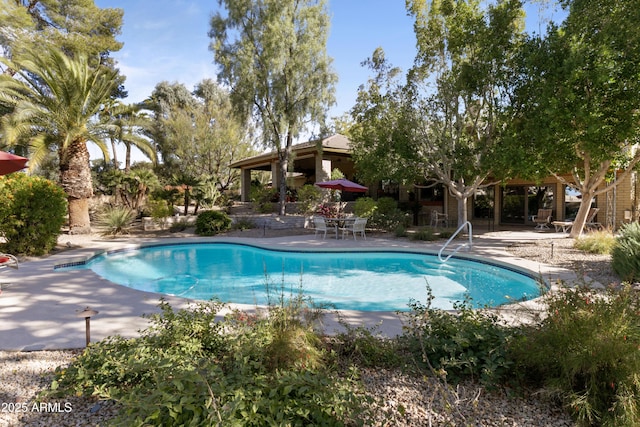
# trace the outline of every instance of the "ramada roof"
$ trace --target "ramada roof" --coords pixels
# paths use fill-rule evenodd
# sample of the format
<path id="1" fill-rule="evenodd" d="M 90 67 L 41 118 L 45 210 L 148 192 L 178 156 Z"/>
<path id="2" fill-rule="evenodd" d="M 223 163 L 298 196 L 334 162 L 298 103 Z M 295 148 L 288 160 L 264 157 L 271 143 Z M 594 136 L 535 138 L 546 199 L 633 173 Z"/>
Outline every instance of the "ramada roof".
<path id="1" fill-rule="evenodd" d="M 295 159 L 299 159 L 311 156 L 320 151 L 327 153 L 347 155 L 351 155 L 350 143 L 349 139 L 339 134 L 335 134 L 331 136 L 320 140 L 319 139 L 293 145 L 292 150 Z M 247 158 L 229 164 L 231 168 L 269 169 L 271 164 L 279 159 L 275 150 L 270 152 Z"/>

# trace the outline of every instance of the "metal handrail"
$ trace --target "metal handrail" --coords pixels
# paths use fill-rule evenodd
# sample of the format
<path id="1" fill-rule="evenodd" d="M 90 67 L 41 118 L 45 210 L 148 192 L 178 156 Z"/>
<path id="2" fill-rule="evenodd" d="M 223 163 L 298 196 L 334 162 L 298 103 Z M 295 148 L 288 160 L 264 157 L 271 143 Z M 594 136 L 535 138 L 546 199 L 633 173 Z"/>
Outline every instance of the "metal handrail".
<path id="1" fill-rule="evenodd" d="M 451 257 L 461 249 L 466 247 L 470 248 L 467 250 L 470 250 L 472 246 L 472 224 L 468 221 L 464 222 L 443 246 L 440 250 L 438 254 L 439 260 L 443 263 L 447 262 Z M 444 259 L 442 257 L 442 253 L 444 250 L 459 233 L 467 226 L 469 230 L 468 235 L 468 242 L 460 245 L 451 253 Z"/>

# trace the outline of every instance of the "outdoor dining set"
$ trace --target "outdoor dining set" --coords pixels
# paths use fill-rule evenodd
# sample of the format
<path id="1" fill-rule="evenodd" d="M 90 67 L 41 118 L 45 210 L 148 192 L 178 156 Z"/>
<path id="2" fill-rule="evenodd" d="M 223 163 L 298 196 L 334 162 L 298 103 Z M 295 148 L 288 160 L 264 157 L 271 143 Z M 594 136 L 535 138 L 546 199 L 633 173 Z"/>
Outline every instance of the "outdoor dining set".
<path id="1" fill-rule="evenodd" d="M 321 233 L 323 234 L 323 239 L 326 238 L 327 231 L 334 230 L 336 239 L 338 239 L 341 232 L 343 240 L 347 234 L 352 234 L 355 241 L 358 234 L 366 240 L 365 227 L 366 229 L 367 218 L 351 217 L 338 217 L 332 218 L 328 217 L 316 216 L 313 219 L 316 236 Z"/>

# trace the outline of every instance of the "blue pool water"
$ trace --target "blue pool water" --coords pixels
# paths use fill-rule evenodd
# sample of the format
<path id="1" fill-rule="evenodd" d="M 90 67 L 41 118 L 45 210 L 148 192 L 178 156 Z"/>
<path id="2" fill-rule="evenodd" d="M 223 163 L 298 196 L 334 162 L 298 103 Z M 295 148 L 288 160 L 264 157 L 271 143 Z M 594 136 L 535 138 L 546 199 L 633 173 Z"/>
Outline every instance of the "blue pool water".
<path id="1" fill-rule="evenodd" d="M 486 263 L 453 258 L 443 264 L 433 255 L 419 253 L 366 251 L 354 252 L 297 252 L 269 250 L 242 244 L 215 243 L 166 245 L 119 251 L 98 256 L 75 268 L 88 268 L 111 282 L 141 290 L 201 300 L 216 298 L 222 301 L 242 304 L 263 305 L 276 301 L 283 293 L 286 299 L 301 292 L 317 303 L 329 303 L 333 308 L 366 311 L 385 311 L 408 310 L 408 304 L 412 299 L 423 303 L 427 301 L 427 285 L 432 289 L 434 308 L 451 309 L 456 301 L 462 301 L 468 293 L 475 307 L 492 306 L 539 297 L 540 285 L 534 278 L 516 271 Z"/>

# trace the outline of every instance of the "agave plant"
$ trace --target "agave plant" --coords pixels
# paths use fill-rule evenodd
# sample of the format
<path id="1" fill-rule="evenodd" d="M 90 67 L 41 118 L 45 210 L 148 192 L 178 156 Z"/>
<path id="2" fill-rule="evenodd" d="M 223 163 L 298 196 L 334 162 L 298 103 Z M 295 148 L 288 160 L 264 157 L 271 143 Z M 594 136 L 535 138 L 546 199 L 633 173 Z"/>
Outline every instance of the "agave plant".
<path id="1" fill-rule="evenodd" d="M 135 212 L 127 207 L 121 206 L 113 206 L 115 207 L 110 207 L 101 212 L 98 217 L 98 225 L 104 229 L 102 234 L 106 236 L 110 235 L 115 236 L 119 234 L 127 234 L 135 218 Z"/>

